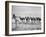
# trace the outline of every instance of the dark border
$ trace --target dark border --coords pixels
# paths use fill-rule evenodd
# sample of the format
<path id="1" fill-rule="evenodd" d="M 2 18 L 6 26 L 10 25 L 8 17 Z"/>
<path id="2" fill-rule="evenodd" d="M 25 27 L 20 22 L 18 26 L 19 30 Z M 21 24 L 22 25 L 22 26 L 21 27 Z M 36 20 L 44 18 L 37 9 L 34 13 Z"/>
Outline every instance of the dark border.
<path id="1" fill-rule="evenodd" d="M 45 3 L 41 3 L 35 2 L 24 2 L 20 1 L 22 2 L 18 1 L 5 1 L 5 36 L 15 36 L 22 35 L 27 35 L 38 34 L 45 34 Z M 21 3 L 32 4 L 39 4 L 44 6 L 44 18 L 43 16 L 44 20 L 43 19 L 44 22 L 44 32 L 40 33 L 33 33 L 21 34 L 12 34 L 10 35 L 9 32 L 9 3 Z"/>

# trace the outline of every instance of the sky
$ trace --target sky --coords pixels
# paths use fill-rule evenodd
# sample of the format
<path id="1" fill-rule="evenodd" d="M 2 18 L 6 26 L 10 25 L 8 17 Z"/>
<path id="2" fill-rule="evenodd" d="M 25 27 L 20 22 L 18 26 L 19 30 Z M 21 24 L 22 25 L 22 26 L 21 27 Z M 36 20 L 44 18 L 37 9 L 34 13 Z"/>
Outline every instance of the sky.
<path id="1" fill-rule="evenodd" d="M 12 8 L 12 14 L 15 14 L 17 16 L 22 16 L 23 17 L 28 16 L 31 17 L 29 16 L 36 17 L 41 17 L 41 7 L 31 6 L 19 6 L 13 5 Z"/>

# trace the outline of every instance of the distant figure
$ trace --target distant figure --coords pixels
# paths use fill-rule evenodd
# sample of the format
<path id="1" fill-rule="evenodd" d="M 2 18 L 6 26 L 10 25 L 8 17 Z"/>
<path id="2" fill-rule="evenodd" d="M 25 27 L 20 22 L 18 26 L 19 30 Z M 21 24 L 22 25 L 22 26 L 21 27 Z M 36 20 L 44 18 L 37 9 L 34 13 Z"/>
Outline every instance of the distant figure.
<path id="1" fill-rule="evenodd" d="M 41 18 L 39 18 L 39 21 L 41 21 Z"/>
<path id="2" fill-rule="evenodd" d="M 23 21 L 21 21 L 19 16 L 16 16 L 17 23 L 21 23 Z"/>
<path id="3" fill-rule="evenodd" d="M 13 14 L 13 18 L 12 21 L 13 19 L 12 23 L 15 23 L 15 14 Z"/>
<path id="4" fill-rule="evenodd" d="M 36 20 L 34 16 L 33 18 L 34 24 Z"/>
<path id="5" fill-rule="evenodd" d="M 15 14 L 13 14 L 13 18 L 15 19 Z"/>
<path id="6" fill-rule="evenodd" d="M 41 22 L 41 18 L 37 17 L 36 20 L 37 18 L 37 23 L 40 23 Z"/>
<path id="7" fill-rule="evenodd" d="M 30 18 L 28 17 L 26 17 L 26 23 L 30 23 Z"/>
<path id="8" fill-rule="evenodd" d="M 23 22 L 21 23 L 25 23 L 25 18 L 24 17 L 20 17 L 20 20 Z"/>
<path id="9" fill-rule="evenodd" d="M 34 18 L 32 16 L 31 18 L 31 22 L 33 25 L 34 21 Z"/>
<path id="10" fill-rule="evenodd" d="M 31 16 L 30 18 L 30 24 L 31 22 Z"/>
<path id="11" fill-rule="evenodd" d="M 12 30 L 15 30 L 16 26 L 15 18 L 15 14 L 13 14 L 12 21 Z"/>
<path id="12" fill-rule="evenodd" d="M 26 21 L 29 21 L 29 17 L 26 17 Z"/>

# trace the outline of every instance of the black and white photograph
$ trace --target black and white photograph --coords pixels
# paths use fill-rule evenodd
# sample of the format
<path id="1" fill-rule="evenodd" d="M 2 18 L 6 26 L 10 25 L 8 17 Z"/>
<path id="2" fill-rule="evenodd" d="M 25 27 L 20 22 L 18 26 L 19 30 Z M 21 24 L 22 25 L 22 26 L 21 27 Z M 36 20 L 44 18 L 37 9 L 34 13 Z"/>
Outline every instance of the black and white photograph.
<path id="1" fill-rule="evenodd" d="M 45 27 L 44 22 L 45 21 L 44 18 L 45 18 L 44 13 L 44 3 L 30 3 L 32 2 L 28 3 L 30 2 L 25 2 L 25 3 L 23 2 L 19 3 L 21 2 L 16 2 L 12 3 L 14 2 L 11 3 L 10 1 L 9 5 L 9 9 L 8 7 L 9 11 L 9 34 L 33 34 L 37 33 L 35 34 L 40 33 L 44 33 L 44 25 Z"/>
<path id="2" fill-rule="evenodd" d="M 12 8 L 12 31 L 18 31 L 31 30 L 41 30 L 41 7 L 28 6 L 17 6 L 13 5 Z"/>

